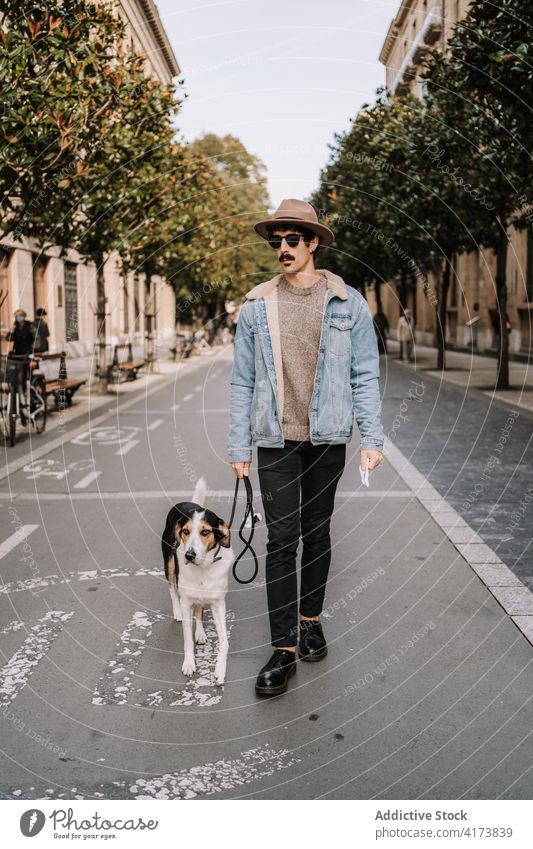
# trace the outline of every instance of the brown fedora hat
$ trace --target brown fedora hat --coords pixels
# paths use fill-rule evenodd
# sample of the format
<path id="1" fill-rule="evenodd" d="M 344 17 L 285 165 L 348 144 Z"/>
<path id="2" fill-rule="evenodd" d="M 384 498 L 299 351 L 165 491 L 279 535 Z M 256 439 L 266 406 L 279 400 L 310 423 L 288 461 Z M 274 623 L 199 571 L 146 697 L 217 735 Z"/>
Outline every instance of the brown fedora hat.
<path id="1" fill-rule="evenodd" d="M 268 239 L 268 234 L 267 227 L 270 225 L 280 225 L 284 224 L 293 225 L 299 225 L 308 229 L 319 236 L 320 244 L 326 246 L 331 245 L 335 238 L 333 232 L 326 226 L 319 223 L 316 211 L 310 203 L 297 199 L 284 199 L 274 214 L 273 218 L 263 220 L 254 225 L 254 229 L 263 239 Z"/>

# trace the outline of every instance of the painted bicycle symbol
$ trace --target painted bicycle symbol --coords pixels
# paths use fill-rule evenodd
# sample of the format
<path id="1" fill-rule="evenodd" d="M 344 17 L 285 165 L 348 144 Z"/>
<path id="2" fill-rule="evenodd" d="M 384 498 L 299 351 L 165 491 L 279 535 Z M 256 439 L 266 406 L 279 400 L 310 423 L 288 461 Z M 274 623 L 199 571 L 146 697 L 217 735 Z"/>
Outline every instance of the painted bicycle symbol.
<path id="1" fill-rule="evenodd" d="M 128 442 L 142 432 L 142 428 L 135 426 L 126 426 L 122 427 L 108 426 L 103 426 L 89 429 L 71 440 L 72 444 L 85 445 L 103 445 L 122 444 Z"/>
<path id="2" fill-rule="evenodd" d="M 74 461 L 65 466 L 61 461 L 50 459 L 38 459 L 24 466 L 23 470 L 29 480 L 34 480 L 43 477 L 51 477 L 57 480 L 62 480 L 71 472 L 85 471 L 94 469 L 94 459 L 86 459 Z"/>

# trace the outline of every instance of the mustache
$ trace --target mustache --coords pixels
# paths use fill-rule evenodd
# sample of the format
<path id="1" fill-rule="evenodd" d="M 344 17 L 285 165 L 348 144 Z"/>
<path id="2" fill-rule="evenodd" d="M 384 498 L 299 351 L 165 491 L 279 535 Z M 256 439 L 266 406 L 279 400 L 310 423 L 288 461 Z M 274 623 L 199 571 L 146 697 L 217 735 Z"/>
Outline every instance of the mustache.
<path id="1" fill-rule="evenodd" d="M 287 254 L 283 254 L 279 257 L 279 261 L 281 262 L 285 260 L 294 260 L 294 257 L 291 256 Z"/>

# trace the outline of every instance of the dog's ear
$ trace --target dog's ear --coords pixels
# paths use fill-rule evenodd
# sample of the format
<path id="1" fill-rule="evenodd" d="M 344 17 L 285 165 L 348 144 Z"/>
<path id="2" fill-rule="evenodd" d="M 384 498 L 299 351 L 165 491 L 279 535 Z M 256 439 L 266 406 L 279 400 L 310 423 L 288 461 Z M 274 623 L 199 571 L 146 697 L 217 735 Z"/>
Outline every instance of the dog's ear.
<path id="1" fill-rule="evenodd" d="M 225 521 L 219 518 L 219 522 L 218 526 L 213 529 L 217 541 L 221 546 L 229 548 L 230 546 L 230 529 Z"/>
<path id="2" fill-rule="evenodd" d="M 181 541 L 181 533 L 185 524 L 188 520 L 188 517 L 184 515 L 181 515 L 175 524 L 175 535 L 177 542 Z"/>

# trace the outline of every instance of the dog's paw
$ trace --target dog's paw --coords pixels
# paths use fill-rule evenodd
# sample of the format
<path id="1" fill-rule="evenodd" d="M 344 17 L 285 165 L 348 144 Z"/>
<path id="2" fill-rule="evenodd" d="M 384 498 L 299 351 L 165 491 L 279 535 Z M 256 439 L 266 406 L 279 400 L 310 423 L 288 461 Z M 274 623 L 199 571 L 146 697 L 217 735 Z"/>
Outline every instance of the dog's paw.
<path id="1" fill-rule="evenodd" d="M 216 685 L 220 685 L 224 684 L 225 680 L 225 674 L 226 672 L 225 665 L 220 665 L 217 663 L 215 667 L 214 676 Z"/>
<path id="2" fill-rule="evenodd" d="M 204 645 L 207 641 L 207 637 L 205 631 L 203 627 L 196 629 L 195 636 L 195 640 L 196 644 L 200 645 Z"/>
<path id="3" fill-rule="evenodd" d="M 181 611 L 173 611 L 173 617 L 174 621 L 181 622 L 182 620 L 182 616 Z"/>
<path id="4" fill-rule="evenodd" d="M 192 676 L 196 670 L 196 666 L 194 658 L 185 658 L 182 667 L 182 673 L 187 676 Z"/>

